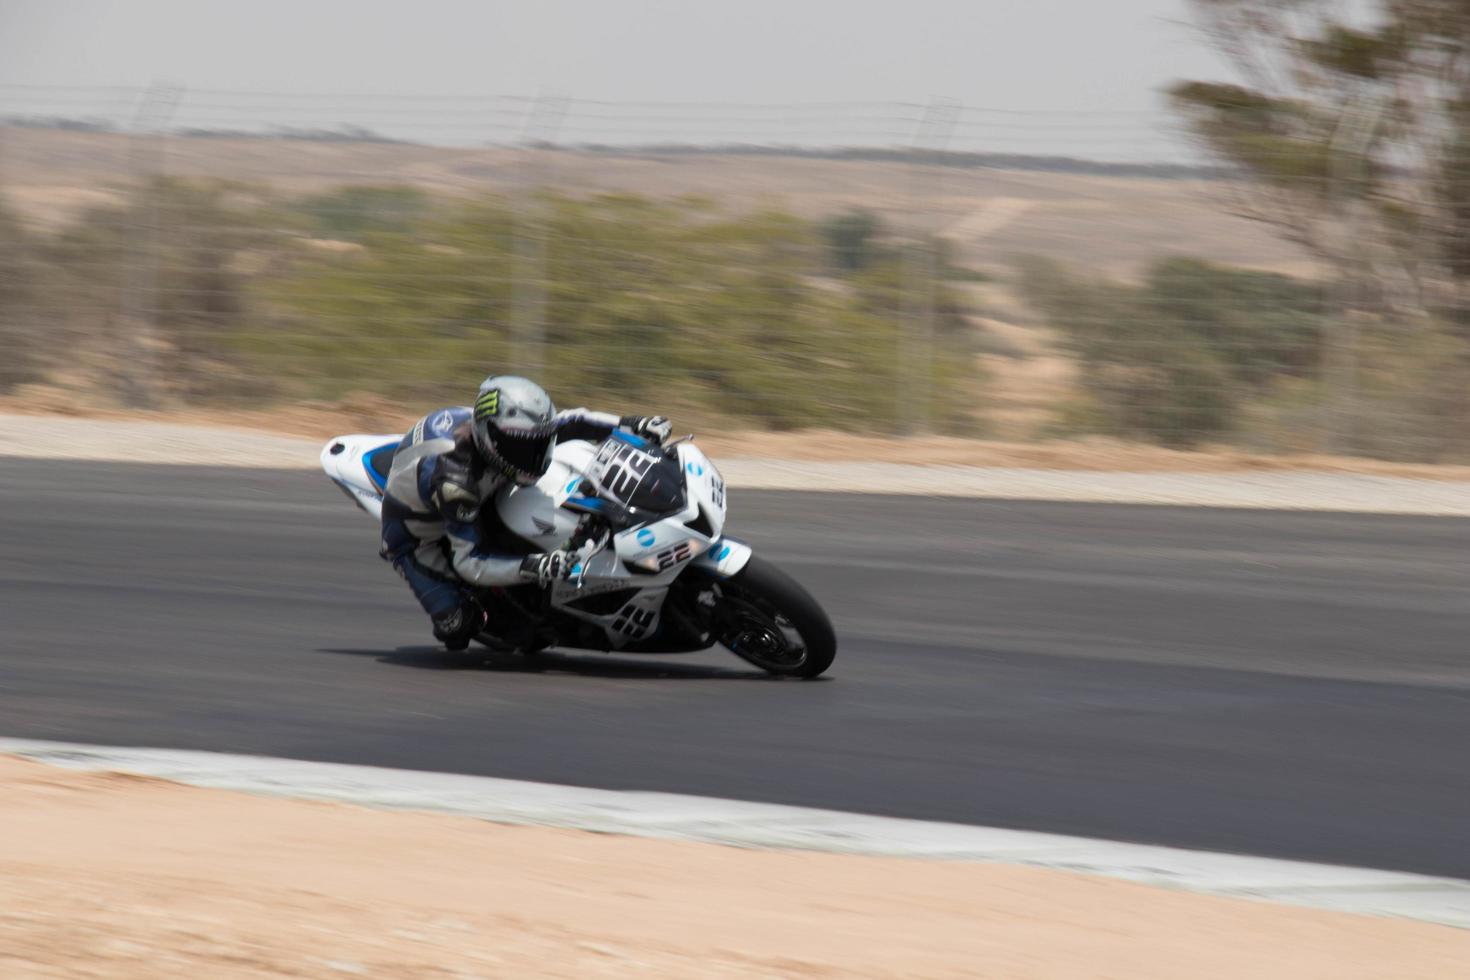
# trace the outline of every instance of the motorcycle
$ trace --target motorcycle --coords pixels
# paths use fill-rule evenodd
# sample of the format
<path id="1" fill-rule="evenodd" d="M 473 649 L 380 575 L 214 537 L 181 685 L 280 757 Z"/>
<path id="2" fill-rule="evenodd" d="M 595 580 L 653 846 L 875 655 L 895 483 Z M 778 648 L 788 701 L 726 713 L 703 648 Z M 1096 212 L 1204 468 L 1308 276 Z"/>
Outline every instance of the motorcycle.
<path id="1" fill-rule="evenodd" d="M 836 654 L 836 637 L 826 612 L 798 582 L 739 540 L 725 535 L 727 487 L 718 469 L 688 436 L 663 445 L 618 430 L 598 446 L 578 439 L 556 444 L 548 471 L 533 485 L 505 485 L 492 501 L 500 518 L 528 553 L 564 548 L 580 556 L 570 578 L 543 589 L 530 585 L 477 589 L 477 597 L 489 614 L 491 628 L 477 638 L 487 648 L 533 655 L 552 647 L 643 654 L 691 653 L 718 645 L 773 675 L 812 679 L 828 669 Z M 378 518 L 399 436 L 347 435 L 329 441 L 319 457 L 324 471 L 359 508 Z"/>

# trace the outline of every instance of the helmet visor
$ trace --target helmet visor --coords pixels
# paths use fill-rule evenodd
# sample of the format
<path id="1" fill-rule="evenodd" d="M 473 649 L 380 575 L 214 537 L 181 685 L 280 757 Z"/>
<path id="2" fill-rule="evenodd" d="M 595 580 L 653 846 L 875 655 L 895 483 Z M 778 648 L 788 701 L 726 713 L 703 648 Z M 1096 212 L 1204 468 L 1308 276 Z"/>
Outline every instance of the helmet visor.
<path id="1" fill-rule="evenodd" d="M 522 431 L 503 431 L 493 434 L 493 455 L 505 470 L 521 483 L 532 483 L 545 473 L 549 466 L 551 455 L 556 439 L 554 427 L 548 426 Z"/>

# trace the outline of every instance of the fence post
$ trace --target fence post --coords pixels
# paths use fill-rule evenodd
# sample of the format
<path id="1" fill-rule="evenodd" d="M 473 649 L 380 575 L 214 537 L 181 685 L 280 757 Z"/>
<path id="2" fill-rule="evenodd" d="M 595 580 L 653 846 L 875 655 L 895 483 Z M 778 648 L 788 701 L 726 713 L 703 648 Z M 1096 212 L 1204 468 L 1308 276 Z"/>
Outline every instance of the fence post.
<path id="1" fill-rule="evenodd" d="M 1362 99 L 1353 102 L 1343 113 L 1329 146 L 1328 192 L 1329 213 L 1339 216 L 1342 246 L 1337 253 L 1338 268 L 1331 311 L 1332 319 L 1324 367 L 1328 387 L 1322 393 L 1324 412 L 1322 446 L 1324 452 L 1350 452 L 1356 432 L 1358 366 L 1362 312 L 1357 308 L 1363 296 L 1363 277 L 1369 274 L 1367 253 L 1363 245 L 1361 188 L 1354 185 L 1362 178 L 1366 156 L 1386 104 L 1380 99 L 1366 105 Z"/>
<path id="2" fill-rule="evenodd" d="M 947 147 L 961 108 L 957 100 L 933 97 L 927 105 L 914 131 L 909 152 L 911 199 L 910 242 L 903 266 L 901 330 L 900 334 L 898 402 L 895 418 L 900 435 L 913 435 L 932 430 L 933 410 L 934 340 L 938 276 L 936 209 L 932 206 L 941 189 L 942 166 L 935 166 L 933 175 L 925 180 L 925 151 L 942 153 Z"/>
<path id="3" fill-rule="evenodd" d="M 129 130 L 128 170 L 143 209 L 140 222 L 134 227 L 122 301 L 120 351 L 124 396 L 130 407 L 151 407 L 157 402 L 156 352 L 159 343 L 157 326 L 162 227 L 159 189 L 155 185 L 162 172 L 166 129 L 183 95 L 183 86 L 174 82 L 155 80 L 141 97 Z"/>
<path id="4" fill-rule="evenodd" d="M 547 364 L 545 332 L 546 290 L 548 279 L 548 225 L 545 206 L 536 200 L 538 180 L 537 156 L 542 148 L 554 145 L 570 101 L 564 95 L 544 94 L 537 97 L 528 115 L 521 134 L 522 158 L 519 199 L 514 206 L 512 241 L 512 351 L 516 372 L 534 378 L 542 377 Z"/>

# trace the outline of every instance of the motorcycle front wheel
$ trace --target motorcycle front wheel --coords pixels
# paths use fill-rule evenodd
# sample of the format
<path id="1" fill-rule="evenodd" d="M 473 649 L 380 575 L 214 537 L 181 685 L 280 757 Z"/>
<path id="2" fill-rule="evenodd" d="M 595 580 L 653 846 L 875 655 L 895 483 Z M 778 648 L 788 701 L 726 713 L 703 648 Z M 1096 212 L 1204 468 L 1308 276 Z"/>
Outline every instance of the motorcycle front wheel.
<path id="1" fill-rule="evenodd" d="M 828 669 L 836 656 L 836 637 L 828 615 L 806 589 L 779 568 L 756 555 L 737 574 L 716 584 L 717 640 L 744 660 L 774 675 L 813 679 Z"/>

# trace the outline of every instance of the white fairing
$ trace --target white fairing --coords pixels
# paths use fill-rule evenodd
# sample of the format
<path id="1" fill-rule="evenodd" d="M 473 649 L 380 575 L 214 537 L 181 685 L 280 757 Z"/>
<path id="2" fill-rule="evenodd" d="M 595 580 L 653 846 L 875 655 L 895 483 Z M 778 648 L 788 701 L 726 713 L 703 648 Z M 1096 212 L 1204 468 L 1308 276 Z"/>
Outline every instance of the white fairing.
<path id="1" fill-rule="evenodd" d="M 338 437 L 329 441 L 323 448 L 320 457 L 322 467 L 329 477 L 362 509 L 375 518 L 381 518 L 382 492 L 369 473 L 365 458 L 369 453 L 389 445 L 395 446 L 401 441 L 402 435 L 369 435 L 358 434 Z"/>
<path id="2" fill-rule="evenodd" d="M 719 471 L 703 452 L 691 442 L 683 442 L 676 447 L 685 474 L 686 490 L 691 499 L 705 507 L 716 539 L 722 534 L 726 513 L 725 484 Z"/>
<path id="3" fill-rule="evenodd" d="M 554 585 L 552 603 L 566 613 L 602 627 L 614 648 L 648 637 L 658 629 L 663 602 L 670 584 L 688 568 L 697 565 L 725 578 L 739 571 L 752 554 L 747 546 L 721 538 L 726 514 L 725 488 L 722 476 L 701 450 L 686 441 L 675 448 L 684 475 L 687 506 L 683 511 L 646 525 L 630 528 L 615 535 L 608 547 L 591 555 L 584 563 L 580 580 Z M 501 518 L 514 533 L 545 551 L 568 539 L 577 526 L 577 515 L 561 506 L 569 497 L 579 496 L 584 479 L 600 484 L 618 443 L 605 443 L 602 454 L 587 442 L 575 441 L 557 445 L 549 472 L 533 487 L 507 487 L 498 494 L 496 504 Z M 579 600 L 634 588 L 640 590 L 617 608 L 605 612 L 589 612 Z M 702 508 L 712 535 L 687 527 L 699 517 Z M 636 449 L 623 448 L 622 453 L 636 455 Z"/>
<path id="4" fill-rule="evenodd" d="M 560 506 L 572 494 L 583 479 L 582 475 L 593 456 L 593 448 L 583 440 L 557 444 L 548 472 L 533 486 L 506 485 L 496 494 L 495 507 L 505 525 L 518 536 L 542 551 L 555 550 L 572 535 L 578 525 L 578 516 Z"/>
<path id="5" fill-rule="evenodd" d="M 601 627 L 614 649 L 647 637 L 657 631 L 668 586 L 687 569 L 696 566 L 719 577 L 731 577 L 743 568 L 753 554 L 748 546 L 722 535 L 726 516 L 725 484 L 716 466 L 691 442 L 682 442 L 675 449 L 684 474 L 686 509 L 663 519 L 619 532 L 604 547 L 585 556 L 578 579 L 553 585 L 552 604 L 565 613 Z M 504 525 L 538 552 L 562 548 L 578 527 L 579 515 L 562 506 L 569 498 L 589 499 L 581 493 L 585 479 L 600 483 L 620 446 L 607 442 L 602 450 L 582 440 L 557 444 L 549 470 L 532 486 L 507 485 L 496 494 L 495 505 Z M 400 441 L 398 436 L 353 435 L 331 440 L 321 453 L 322 468 L 361 508 L 380 517 L 382 495 L 367 469 L 365 458 L 377 448 Z M 592 611 L 585 608 L 587 598 L 633 590 L 622 604 Z M 701 512 L 709 533 L 687 526 L 699 522 Z M 636 447 L 620 449 L 623 456 L 639 454 Z"/>
<path id="6" fill-rule="evenodd" d="M 704 555 L 696 559 L 691 564 L 709 571 L 722 578 L 731 577 L 743 569 L 753 555 L 753 551 L 748 545 L 733 538 L 724 537 Z"/>

